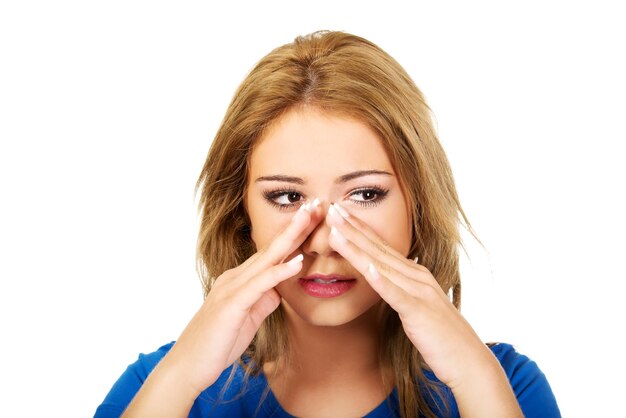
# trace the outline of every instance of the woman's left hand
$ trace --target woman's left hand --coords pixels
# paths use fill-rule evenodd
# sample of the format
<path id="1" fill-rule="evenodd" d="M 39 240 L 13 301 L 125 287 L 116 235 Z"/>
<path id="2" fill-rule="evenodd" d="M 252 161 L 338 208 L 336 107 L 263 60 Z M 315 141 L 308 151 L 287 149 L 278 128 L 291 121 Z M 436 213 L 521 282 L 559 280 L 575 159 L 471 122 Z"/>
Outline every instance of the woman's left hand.
<path id="1" fill-rule="evenodd" d="M 339 211 L 346 212 L 341 207 L 338 212 L 332 205 L 326 220 L 331 227 L 330 245 L 359 271 L 366 279 L 372 288 L 398 313 L 407 336 L 421 354 L 438 379 L 453 389 L 460 385 L 470 384 L 482 380 L 475 378 L 477 373 L 499 367 L 497 360 L 453 304 L 428 269 L 407 258 L 384 242 L 372 229 L 354 216 L 342 217 Z"/>

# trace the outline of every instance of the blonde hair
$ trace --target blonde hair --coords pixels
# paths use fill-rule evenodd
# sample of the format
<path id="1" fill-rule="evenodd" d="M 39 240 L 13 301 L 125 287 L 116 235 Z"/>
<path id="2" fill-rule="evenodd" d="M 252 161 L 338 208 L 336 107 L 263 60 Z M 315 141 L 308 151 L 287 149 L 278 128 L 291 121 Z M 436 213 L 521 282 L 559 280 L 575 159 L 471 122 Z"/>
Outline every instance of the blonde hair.
<path id="1" fill-rule="evenodd" d="M 250 235 L 250 223 L 244 207 L 245 188 L 247 181 L 249 157 L 256 141 L 270 124 L 287 111 L 297 106 L 313 106 L 328 112 L 355 118 L 369 125 L 378 133 L 398 176 L 412 214 L 413 234 L 409 257 L 419 256 L 420 263 L 429 269 L 444 291 L 452 294 L 453 305 L 460 308 L 461 288 L 458 259 L 458 249 L 461 242 L 459 227 L 461 223 L 476 237 L 461 207 L 448 161 L 434 130 L 430 111 L 421 92 L 401 66 L 390 56 L 373 43 L 360 37 L 341 32 L 322 31 L 296 38 L 294 42 L 273 50 L 255 66 L 237 90 L 211 146 L 196 187 L 201 190 L 200 202 L 201 220 L 198 242 L 198 267 L 207 295 L 211 288 L 211 279 L 239 265 L 257 251 Z M 382 363 L 393 368 L 399 397 L 400 411 L 403 417 L 435 416 L 431 408 L 437 388 L 423 373 L 427 367 L 419 353 L 405 335 L 396 312 L 387 306 L 380 356 Z M 287 354 L 288 343 L 281 310 L 277 309 L 264 322 L 246 353 L 250 361 L 241 362 L 247 373 L 258 374 L 266 361 L 276 361 L 280 364 Z"/>

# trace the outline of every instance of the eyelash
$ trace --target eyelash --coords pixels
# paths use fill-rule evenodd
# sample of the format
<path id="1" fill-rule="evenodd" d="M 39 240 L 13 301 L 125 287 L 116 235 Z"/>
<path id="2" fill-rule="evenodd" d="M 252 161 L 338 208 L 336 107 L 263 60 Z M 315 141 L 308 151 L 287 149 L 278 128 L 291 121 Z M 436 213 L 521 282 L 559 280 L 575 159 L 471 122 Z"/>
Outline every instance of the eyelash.
<path id="1" fill-rule="evenodd" d="M 372 207 L 377 205 L 384 200 L 390 190 L 379 186 L 372 186 L 370 187 L 365 187 L 354 190 L 348 195 L 350 196 L 367 193 L 368 192 L 375 193 L 377 197 L 371 200 L 360 200 L 352 201 L 364 207 Z M 288 188 L 283 188 L 279 189 L 269 190 L 263 193 L 264 198 L 273 206 L 277 207 L 280 210 L 288 210 L 291 208 L 296 206 L 299 201 L 294 203 L 286 204 L 277 203 L 276 200 L 280 197 L 291 194 L 296 194 L 302 197 L 301 193 L 294 189 Z"/>

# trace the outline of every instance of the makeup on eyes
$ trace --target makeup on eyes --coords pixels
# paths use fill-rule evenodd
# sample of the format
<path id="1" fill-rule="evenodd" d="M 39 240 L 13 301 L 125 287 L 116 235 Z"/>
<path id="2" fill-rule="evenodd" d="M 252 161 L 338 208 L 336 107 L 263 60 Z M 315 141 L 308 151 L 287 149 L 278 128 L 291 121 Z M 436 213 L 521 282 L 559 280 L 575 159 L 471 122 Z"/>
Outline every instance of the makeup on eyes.
<path id="1" fill-rule="evenodd" d="M 307 197 L 292 187 L 280 187 L 273 189 L 269 189 L 262 192 L 264 199 L 271 205 L 281 210 L 287 210 L 298 207 Z M 377 205 L 385 199 L 389 193 L 389 189 L 379 185 L 370 185 L 356 188 L 347 193 L 348 197 L 361 195 L 364 199 L 347 199 L 351 202 L 363 207 L 372 207 Z"/>

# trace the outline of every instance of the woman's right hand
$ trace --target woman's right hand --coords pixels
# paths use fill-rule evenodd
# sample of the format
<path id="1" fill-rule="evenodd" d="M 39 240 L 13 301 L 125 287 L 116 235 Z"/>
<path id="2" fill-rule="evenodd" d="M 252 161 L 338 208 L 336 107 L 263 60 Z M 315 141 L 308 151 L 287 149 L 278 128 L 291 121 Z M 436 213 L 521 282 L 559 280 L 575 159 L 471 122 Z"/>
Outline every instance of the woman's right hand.
<path id="1" fill-rule="evenodd" d="M 293 217 L 288 225 L 277 235 L 267 248 L 260 250 L 238 267 L 228 270 L 216 279 L 202 306 L 185 329 L 169 353 L 170 360 L 187 376 L 188 381 L 199 393 L 215 382 L 222 372 L 239 358 L 249 345 L 264 319 L 280 305 L 280 296 L 274 288 L 279 283 L 297 274 L 302 269 L 302 255 L 293 256 L 295 252 L 324 217 L 317 209 L 318 200 L 310 204 L 303 204 Z"/>
<path id="2" fill-rule="evenodd" d="M 302 258 L 300 254 L 285 262 L 287 257 L 292 256 L 325 216 L 317 209 L 317 200 L 311 204 L 305 204 L 296 212 L 289 223 L 274 239 L 267 248 L 260 250 L 239 266 L 225 272 L 216 279 L 203 304 L 184 330 L 175 344 L 148 377 L 122 417 L 186 417 L 199 394 L 216 381 L 223 371 L 237 360 L 249 345 L 264 319 L 280 305 L 280 296 L 274 288 L 277 284 L 294 276 L 302 269 Z"/>

